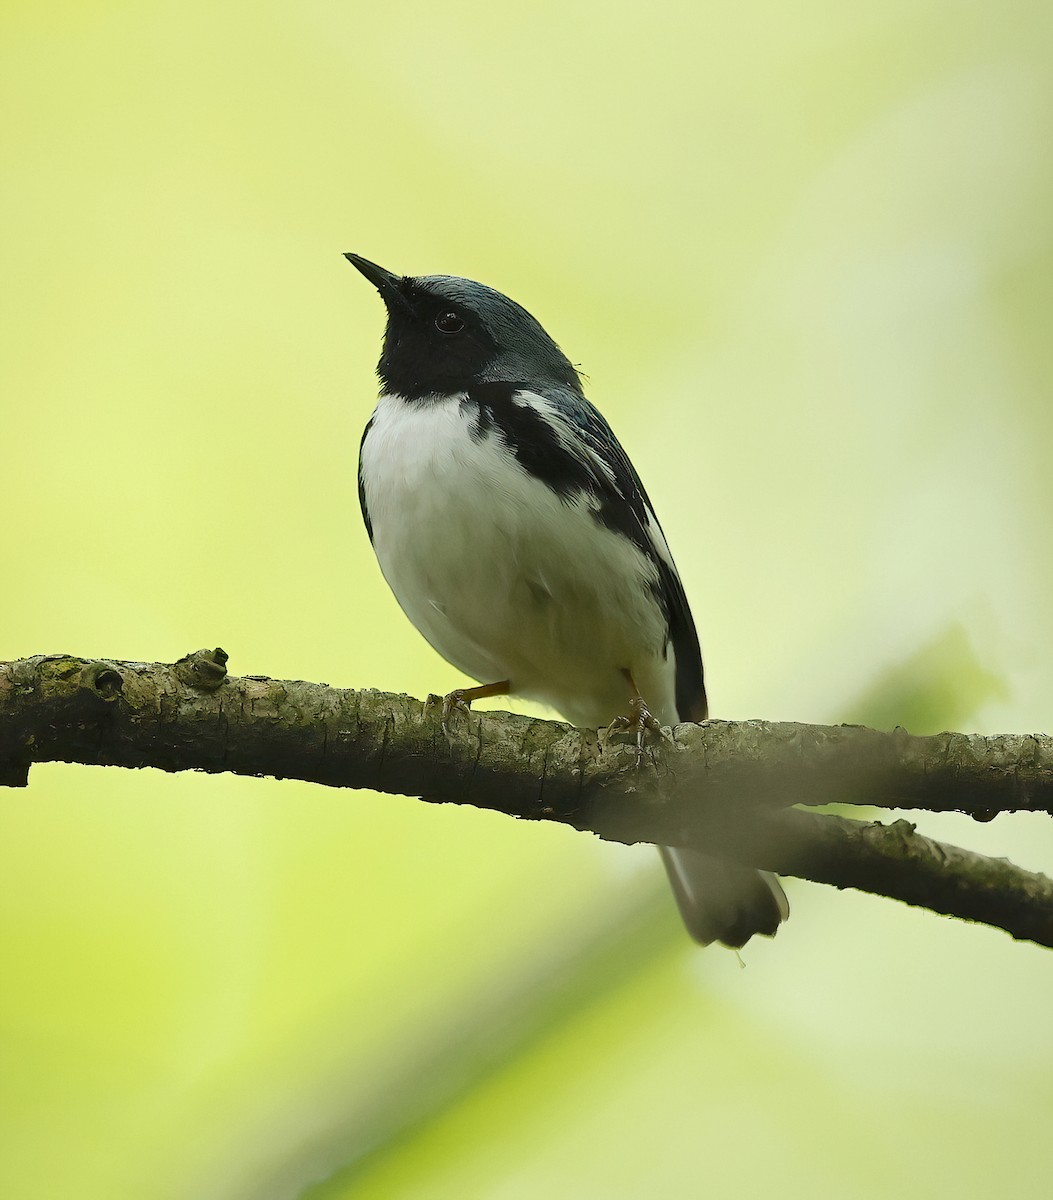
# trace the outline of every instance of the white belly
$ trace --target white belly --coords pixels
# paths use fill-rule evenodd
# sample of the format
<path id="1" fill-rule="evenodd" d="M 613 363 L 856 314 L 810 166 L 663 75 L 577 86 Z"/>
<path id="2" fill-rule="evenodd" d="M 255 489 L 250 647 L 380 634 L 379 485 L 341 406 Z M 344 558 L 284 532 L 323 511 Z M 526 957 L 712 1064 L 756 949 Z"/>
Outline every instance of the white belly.
<path id="1" fill-rule="evenodd" d="M 622 671 L 628 669 L 651 708 L 663 723 L 675 722 L 673 649 L 667 646 L 665 620 L 650 588 L 657 578 L 653 565 L 628 540 L 598 524 L 584 498 L 567 503 L 521 469 L 494 431 L 473 441 L 457 396 L 410 404 L 396 396 L 381 396 L 362 450 L 362 478 L 377 557 L 387 582 L 410 620 L 445 659 L 483 684 L 509 679 L 513 693 L 549 704 L 575 724 L 599 726 L 625 710 L 630 693 Z"/>

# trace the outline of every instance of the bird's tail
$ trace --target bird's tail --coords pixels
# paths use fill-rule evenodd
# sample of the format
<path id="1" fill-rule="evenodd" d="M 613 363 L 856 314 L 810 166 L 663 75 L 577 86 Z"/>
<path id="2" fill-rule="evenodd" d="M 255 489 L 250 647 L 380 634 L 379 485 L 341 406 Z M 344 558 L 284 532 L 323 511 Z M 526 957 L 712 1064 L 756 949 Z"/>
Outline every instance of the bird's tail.
<path id="1" fill-rule="evenodd" d="M 660 852 L 683 920 L 692 938 L 703 946 L 718 941 L 731 948 L 740 948 L 755 934 L 774 936 L 779 926 L 789 915 L 788 900 L 777 878 L 770 873 L 726 863 L 691 849 L 659 846 Z"/>

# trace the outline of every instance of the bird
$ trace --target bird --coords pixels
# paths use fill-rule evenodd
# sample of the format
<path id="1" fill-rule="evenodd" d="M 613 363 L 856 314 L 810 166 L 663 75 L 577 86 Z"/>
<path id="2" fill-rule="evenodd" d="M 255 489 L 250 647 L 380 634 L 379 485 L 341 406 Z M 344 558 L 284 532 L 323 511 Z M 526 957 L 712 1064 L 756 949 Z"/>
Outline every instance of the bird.
<path id="1" fill-rule="evenodd" d="M 358 485 L 362 516 L 382 573 L 405 615 L 440 655 L 479 685 L 456 690 L 443 700 L 443 723 L 476 699 L 509 694 L 543 703 L 580 728 L 629 727 L 641 739 L 649 729 L 706 719 L 708 712 L 699 642 L 684 588 L 657 517 L 637 472 L 605 418 L 585 397 L 580 374 L 538 321 L 514 300 L 485 284 L 449 275 L 400 276 L 355 253 L 343 255 L 376 289 L 385 304 L 387 321 L 377 372 L 381 391 L 360 443 Z M 790 909 L 776 876 L 685 848 L 659 847 L 683 922 L 695 942 L 741 948 L 755 933 L 773 937 Z"/>

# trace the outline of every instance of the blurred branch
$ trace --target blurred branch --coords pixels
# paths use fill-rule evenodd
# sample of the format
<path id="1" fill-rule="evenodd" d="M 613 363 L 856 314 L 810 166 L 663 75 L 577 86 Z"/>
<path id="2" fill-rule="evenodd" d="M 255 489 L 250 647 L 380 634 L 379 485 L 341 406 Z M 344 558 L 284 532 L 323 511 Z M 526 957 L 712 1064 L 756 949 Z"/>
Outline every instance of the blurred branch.
<path id="1" fill-rule="evenodd" d="M 1053 879 L 925 838 L 902 819 L 888 826 L 793 810 L 790 805 L 840 803 L 965 812 L 985 821 L 999 812 L 1053 810 L 1053 739 L 1045 735 L 978 736 L 950 733 L 923 738 L 853 726 L 829 727 L 754 721 L 679 726 L 671 742 L 656 746 L 641 766 L 632 747 L 599 744 L 594 733 L 507 713 L 455 715 L 445 735 L 438 716 L 410 697 L 303 682 L 227 676 L 225 653 L 200 650 L 170 666 L 44 655 L 0 665 L 0 784 L 25 786 L 31 763 L 53 761 L 269 776 L 418 796 L 432 802 L 468 803 L 521 818 L 559 821 L 610 840 L 694 846 L 744 863 L 841 887 L 855 887 L 944 913 L 997 926 L 1017 937 L 1053 947 Z"/>

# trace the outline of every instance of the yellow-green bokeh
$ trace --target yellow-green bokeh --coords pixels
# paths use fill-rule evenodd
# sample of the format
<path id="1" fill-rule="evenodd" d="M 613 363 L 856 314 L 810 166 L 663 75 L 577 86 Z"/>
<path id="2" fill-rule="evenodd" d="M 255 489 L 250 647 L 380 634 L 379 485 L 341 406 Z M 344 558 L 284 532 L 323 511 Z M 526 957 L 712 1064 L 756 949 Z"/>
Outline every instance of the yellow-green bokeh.
<path id="1" fill-rule="evenodd" d="M 0 192 L 0 401 L 4 454 L 0 658 L 52 651 L 168 662 L 201 645 L 224 645 L 234 670 L 425 694 L 460 682 L 407 624 L 381 582 L 357 513 L 355 452 L 372 400 L 382 315 L 376 296 L 339 256 L 350 248 L 401 272 L 466 274 L 507 291 L 537 314 L 581 368 L 647 481 L 693 600 L 716 714 L 1026 731 L 1053 728 L 1051 311 L 1053 8 L 1036 2 L 658 4 L 294 3 L 85 3 L 6 4 L 0 50 L 4 172 Z M 735 957 L 685 943 L 650 854 L 485 814 L 293 784 L 53 766 L 34 770 L 29 789 L 0 794 L 0 1195 L 14 1199 L 219 1200 L 500 1197 L 781 1196 L 1042 1196 L 1048 1191 L 1053 1064 L 1047 951 L 873 898 L 790 882 L 794 918 L 777 939 Z M 930 816 L 925 831 L 1049 870 L 1053 848 L 1047 820 L 1003 817 L 990 826 Z"/>

